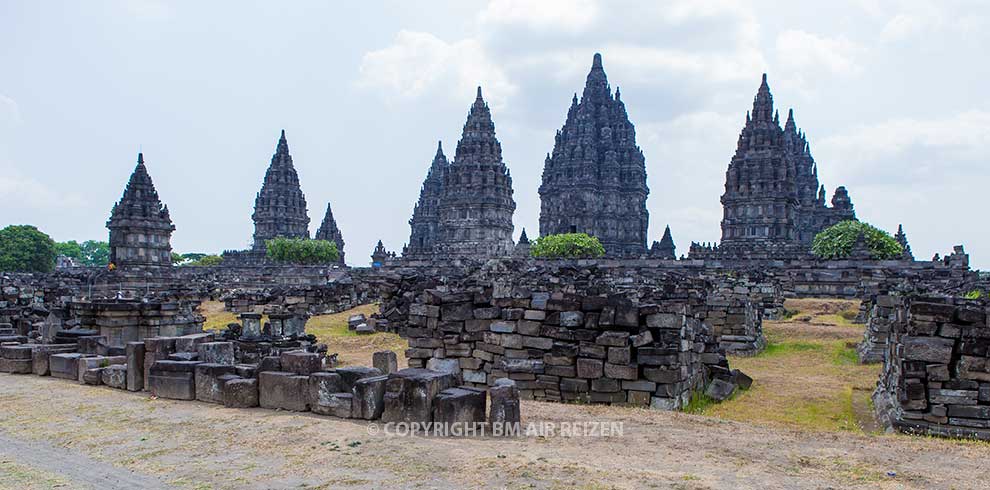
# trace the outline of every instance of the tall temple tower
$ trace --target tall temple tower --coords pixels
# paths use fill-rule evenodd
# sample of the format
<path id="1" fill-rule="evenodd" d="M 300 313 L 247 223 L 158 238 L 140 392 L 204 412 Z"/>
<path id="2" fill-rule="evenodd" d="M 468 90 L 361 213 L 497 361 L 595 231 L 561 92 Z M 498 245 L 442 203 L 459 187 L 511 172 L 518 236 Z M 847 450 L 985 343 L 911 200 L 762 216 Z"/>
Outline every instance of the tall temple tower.
<path id="1" fill-rule="evenodd" d="M 307 212 L 306 201 L 300 187 L 299 180 L 290 155 L 284 130 L 282 130 L 277 147 L 265 176 L 262 187 L 256 198 L 254 212 L 252 216 L 255 226 L 253 250 L 257 252 L 265 252 L 265 241 L 276 237 L 301 238 L 309 238 L 308 226 L 310 221 Z"/>
<path id="2" fill-rule="evenodd" d="M 110 262 L 121 269 L 131 266 L 171 266 L 171 254 L 170 237 L 175 228 L 170 218 L 168 208 L 162 204 L 145 165 L 142 153 L 139 153 L 136 166 L 127 184 L 120 200 L 114 205 L 109 219 L 106 224 L 109 230 Z"/>
<path id="3" fill-rule="evenodd" d="M 325 215 L 321 224 L 315 235 L 314 239 L 329 241 L 335 243 L 339 253 L 339 257 L 337 261 L 340 265 L 345 265 L 344 241 L 341 232 L 338 227 L 333 215 L 330 203 L 328 202 Z"/>
<path id="4" fill-rule="evenodd" d="M 516 206 L 513 197 L 511 174 L 502 160 L 501 146 L 496 136 L 490 110 L 478 86 L 477 95 L 469 113 L 456 149 L 454 160 L 444 174 L 442 194 L 439 203 L 439 217 L 440 241 L 438 251 L 446 256 L 477 258 L 510 256 L 514 247 L 512 237 L 513 228 L 512 217 Z"/>
<path id="5" fill-rule="evenodd" d="M 646 181 L 645 157 L 635 141 L 635 129 L 629 119 L 618 89 L 613 97 L 603 68 L 601 55 L 596 53 L 580 100 L 574 95 L 563 128 L 557 132 L 552 154 L 547 155 L 539 191 L 541 198 L 540 235 L 581 232 L 598 237 L 609 256 L 636 256 L 646 253 L 648 218 L 646 202 L 649 191 Z"/>
<path id="6" fill-rule="evenodd" d="M 746 116 L 746 122 L 739 137 L 737 148 L 726 173 L 725 191 L 721 198 L 724 210 L 722 225 L 722 239 L 718 249 L 720 255 L 744 258 L 778 258 L 808 254 L 814 236 L 823 229 L 842 220 L 855 219 L 852 203 L 844 186 L 836 188 L 831 207 L 826 205 L 824 186 L 819 183 L 816 163 L 810 153 L 810 146 L 804 133 L 798 130 L 791 110 L 782 129 L 775 109 L 765 73 L 750 112 Z"/>
<path id="7" fill-rule="evenodd" d="M 442 150 L 442 143 L 438 142 L 437 151 L 422 187 L 418 201 L 414 208 L 412 217 L 409 221 L 411 232 L 407 248 L 403 255 L 409 257 L 426 257 L 435 252 L 436 245 L 440 243 L 439 220 L 439 211 L 440 201 L 443 191 L 444 177 L 449 167 L 448 161 Z"/>

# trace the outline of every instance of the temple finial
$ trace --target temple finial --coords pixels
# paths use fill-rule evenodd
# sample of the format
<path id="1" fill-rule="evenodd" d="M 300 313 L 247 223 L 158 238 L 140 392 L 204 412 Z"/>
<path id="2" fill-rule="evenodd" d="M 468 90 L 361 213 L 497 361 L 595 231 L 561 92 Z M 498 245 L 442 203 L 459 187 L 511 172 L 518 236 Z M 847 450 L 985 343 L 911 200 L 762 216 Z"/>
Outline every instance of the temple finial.
<path id="1" fill-rule="evenodd" d="M 481 85 L 477 87 L 477 92 L 476 99 L 479 100 L 483 100 L 482 91 Z"/>
<path id="2" fill-rule="evenodd" d="M 593 63 L 592 68 L 602 68 L 602 57 L 600 53 L 595 53 L 593 59 Z"/>
<path id="3" fill-rule="evenodd" d="M 139 164 L 143 164 L 144 162 L 143 156 L 143 152 L 139 152 L 137 162 Z"/>

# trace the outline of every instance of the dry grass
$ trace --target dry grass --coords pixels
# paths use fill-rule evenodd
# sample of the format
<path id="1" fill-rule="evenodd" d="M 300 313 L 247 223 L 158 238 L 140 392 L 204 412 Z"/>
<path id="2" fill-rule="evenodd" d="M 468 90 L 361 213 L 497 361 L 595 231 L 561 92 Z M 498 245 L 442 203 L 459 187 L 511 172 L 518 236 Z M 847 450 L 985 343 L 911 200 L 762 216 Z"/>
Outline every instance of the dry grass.
<path id="1" fill-rule="evenodd" d="M 0 489 L 36 490 L 56 488 L 69 488 L 67 481 L 58 475 L 45 471 L 36 469 L 29 466 L 18 464 L 1 457 L 0 458 Z"/>
<path id="2" fill-rule="evenodd" d="M 787 301 L 786 308 L 798 312 L 784 321 L 765 321 L 763 327 L 769 341 L 767 350 L 753 358 L 730 358 L 731 367 L 740 369 L 756 380 L 752 388 L 721 404 L 705 407 L 701 413 L 727 419 L 820 431 L 856 431 L 860 429 L 854 409 L 854 390 L 872 390 L 876 382 L 879 366 L 858 365 L 854 348 L 862 337 L 864 327 L 851 324 L 845 319 L 858 310 L 858 303 L 852 301 L 803 299 Z M 863 397 L 856 397 L 857 402 L 862 402 Z"/>

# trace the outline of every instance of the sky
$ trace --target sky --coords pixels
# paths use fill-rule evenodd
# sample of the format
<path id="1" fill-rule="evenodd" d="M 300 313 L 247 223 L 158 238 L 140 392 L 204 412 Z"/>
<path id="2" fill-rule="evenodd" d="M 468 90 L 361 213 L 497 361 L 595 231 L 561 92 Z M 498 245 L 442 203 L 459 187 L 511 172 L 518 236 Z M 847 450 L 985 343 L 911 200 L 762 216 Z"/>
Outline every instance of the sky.
<path id="1" fill-rule="evenodd" d="M 543 164 L 575 92 L 580 93 L 594 53 L 600 51 L 611 86 L 620 90 L 647 162 L 651 241 L 658 240 L 669 223 L 680 256 L 692 241 L 718 241 L 724 175 L 764 71 L 781 114 L 793 107 L 797 125 L 806 132 L 829 198 L 839 184 L 847 187 L 860 219 L 892 232 L 902 223 L 916 257 L 924 260 L 964 243 L 975 267 L 990 267 L 990 229 L 983 223 L 990 180 L 990 62 L 990 3 L 980 1 L 838 0 L 824 3 L 753 1 L 495 0 L 324 2 L 258 2 L 119 0 L 77 2 L 0 0 L 0 224 L 34 224 L 57 240 L 107 239 L 106 221 L 141 152 L 175 224 L 172 246 L 179 253 L 247 248 L 252 238 L 252 207 L 281 130 L 285 129 L 315 234 L 329 201 L 343 235 L 349 265 L 367 265 L 377 240 L 398 252 L 409 237 L 408 221 L 439 140 L 451 158 L 477 87 L 482 85 L 514 184 L 516 234 L 538 235 L 539 187 Z"/>

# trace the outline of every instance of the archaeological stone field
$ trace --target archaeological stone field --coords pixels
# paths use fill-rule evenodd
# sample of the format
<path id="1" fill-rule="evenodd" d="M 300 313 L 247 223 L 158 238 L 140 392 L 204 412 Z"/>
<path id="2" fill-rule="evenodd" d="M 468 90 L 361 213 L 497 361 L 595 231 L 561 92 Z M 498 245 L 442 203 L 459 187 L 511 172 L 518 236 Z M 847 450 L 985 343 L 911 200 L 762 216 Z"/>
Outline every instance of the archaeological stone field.
<path id="1" fill-rule="evenodd" d="M 422 427 L 460 425 L 473 427 L 466 445 L 521 435 L 500 433 L 504 426 L 545 420 L 545 410 L 581 410 L 591 406 L 635 420 L 659 412 L 697 412 L 699 404 L 728 412 L 742 396 L 758 405 L 766 379 L 739 366 L 772 356 L 781 341 L 766 326 L 795 318 L 789 301 L 814 298 L 855 302 L 855 313 L 843 324 L 863 331 L 850 366 L 873 365 L 876 374 L 865 416 L 892 446 L 928 437 L 990 442 L 990 307 L 986 294 L 990 281 L 971 267 L 963 245 L 949 240 L 933 259 L 913 256 L 905 227 L 888 236 L 895 253 L 877 253 L 872 230 L 848 225 L 857 222 L 856 189 L 822 181 L 810 148 L 815 137 L 800 128 L 801 111 L 777 108 L 768 75 L 753 74 L 753 105 L 737 108 L 742 122 L 734 154 L 725 155 L 724 193 L 697 198 L 722 202 L 721 241 L 698 243 L 672 229 L 649 230 L 647 161 L 619 89 L 610 84 L 603 55 L 587 53 L 591 66 L 547 147 L 539 189 L 539 230 L 515 230 L 513 177 L 496 130 L 497 111 L 486 101 L 483 86 L 463 97 L 467 113 L 458 141 L 438 143 L 435 154 L 411 155 L 403 165 L 417 165 L 424 176 L 417 201 L 408 203 L 408 241 L 392 250 L 380 240 L 374 250 L 353 250 L 341 230 L 379 224 L 338 222 L 329 203 L 307 201 L 290 149 L 291 132 L 273 133 L 274 150 L 259 189 L 225 189 L 246 195 L 255 192 L 252 230 L 244 230 L 247 249 L 223 251 L 216 263 L 194 266 L 173 265 L 172 234 L 184 224 L 173 221 L 167 204 L 175 198 L 157 192 L 153 178 L 171 171 L 150 152 L 140 153 L 120 196 L 91 195 L 106 204 L 109 256 L 105 264 L 83 267 L 61 256 L 53 272 L 0 271 L 0 375 L 15 385 L 48 376 L 53 384 L 78 384 L 89 396 L 181 401 L 155 413 L 187 406 L 224 408 L 230 419 L 253 413 L 297 415 L 317 424 L 418 424 Z M 272 254 L 275 242 L 324 243 L 335 252 L 325 260 L 281 260 Z M 856 230 L 843 252 L 827 256 L 819 252 L 833 225 Z M 549 246 L 555 237 L 590 239 L 599 251 L 564 253 Z M 364 342 L 362 363 L 345 357 L 344 342 Z M 463 438 L 451 433 L 433 434 L 445 441 Z M 336 317 L 333 334 L 320 322 Z"/>

